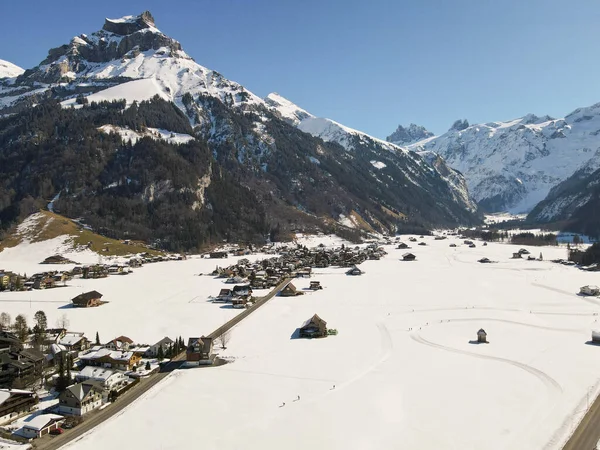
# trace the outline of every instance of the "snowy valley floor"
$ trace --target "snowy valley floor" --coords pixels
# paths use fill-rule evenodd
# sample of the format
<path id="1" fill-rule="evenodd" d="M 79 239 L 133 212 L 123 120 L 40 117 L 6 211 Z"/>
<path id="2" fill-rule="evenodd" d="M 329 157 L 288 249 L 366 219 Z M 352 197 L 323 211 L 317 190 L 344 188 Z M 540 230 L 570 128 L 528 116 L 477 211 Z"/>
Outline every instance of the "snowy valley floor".
<path id="1" fill-rule="evenodd" d="M 586 344 L 599 320 L 600 300 L 576 296 L 582 284 L 599 284 L 600 275 L 552 263 L 548 260 L 566 256 L 566 248 L 529 248 L 536 257 L 542 251 L 546 262 L 508 259 L 518 247 L 494 243 L 471 249 L 452 239 L 441 241 L 426 236 L 427 247 L 413 245 L 414 262 L 400 262 L 402 251 L 389 246 L 386 259 L 363 263 L 364 276 L 348 277 L 338 268 L 317 269 L 313 280 L 320 280 L 325 290 L 293 298 L 276 297 L 234 329 L 228 349 L 220 353 L 234 361 L 222 367 L 178 370 L 135 403 L 67 448 L 95 450 L 110 448 L 177 449 L 200 447 L 214 449 L 303 449 L 314 446 L 333 449 L 559 449 L 600 388 L 600 347 Z M 13 314 L 45 309 L 52 323 L 53 316 L 67 313 L 72 327 L 93 336 L 98 329 L 103 340 L 124 334 L 138 341 L 154 341 L 165 335 L 186 337 L 208 333 L 237 312 L 205 301 L 223 285 L 219 280 L 193 275 L 214 269 L 215 261 L 195 259 L 149 265 L 126 277 L 75 281 L 105 294 L 109 304 L 88 310 L 59 309 L 84 286 L 18 294 L 41 303 L 21 303 L 1 302 L 0 309 Z M 295 339 L 295 329 L 316 312 L 340 335 L 314 340 Z M 480 327 L 487 331 L 490 344 L 472 344 Z M 499 262 L 495 264 L 476 263 L 483 255 Z M 293 281 L 299 289 L 308 287 L 309 279 Z M 459 243 L 459 248 L 449 248 L 451 242 Z"/>

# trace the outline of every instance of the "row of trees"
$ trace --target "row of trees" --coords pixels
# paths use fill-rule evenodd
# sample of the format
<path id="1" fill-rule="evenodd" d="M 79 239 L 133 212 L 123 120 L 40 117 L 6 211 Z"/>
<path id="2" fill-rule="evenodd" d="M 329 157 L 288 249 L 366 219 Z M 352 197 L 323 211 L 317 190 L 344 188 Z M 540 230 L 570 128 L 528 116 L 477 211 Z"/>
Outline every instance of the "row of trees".
<path id="1" fill-rule="evenodd" d="M 176 338 L 173 343 L 168 346 L 163 350 L 163 346 L 159 346 L 157 353 L 157 360 L 161 361 L 166 358 L 172 358 L 178 355 L 186 348 L 183 338 L 181 337 Z M 149 365 L 147 365 L 147 370 L 149 369 Z"/>
<path id="2" fill-rule="evenodd" d="M 5 312 L 0 313 L 0 331 L 6 331 L 13 332 L 19 339 L 23 343 L 27 342 L 29 336 L 33 334 L 32 343 L 34 346 L 39 348 L 45 341 L 48 327 L 48 320 L 44 311 L 40 310 L 34 314 L 34 324 L 32 329 L 28 324 L 25 314 L 18 314 L 15 318 L 14 322 L 11 322 L 11 315 Z M 69 321 L 65 313 L 57 319 L 56 324 L 57 328 L 62 328 L 67 329 L 69 325 Z"/>

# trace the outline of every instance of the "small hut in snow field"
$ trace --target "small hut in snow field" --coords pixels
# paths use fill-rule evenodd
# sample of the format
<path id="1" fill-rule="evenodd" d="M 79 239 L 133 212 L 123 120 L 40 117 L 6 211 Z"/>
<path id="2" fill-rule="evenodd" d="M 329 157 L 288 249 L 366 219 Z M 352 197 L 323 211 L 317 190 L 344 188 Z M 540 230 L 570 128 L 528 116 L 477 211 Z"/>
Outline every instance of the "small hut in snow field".
<path id="1" fill-rule="evenodd" d="M 416 255 L 415 255 L 411 253 L 406 253 L 402 255 L 403 262 L 404 261 L 413 261 L 416 259 Z"/>
<path id="2" fill-rule="evenodd" d="M 587 285 L 580 288 L 580 293 L 581 295 L 592 296 L 596 296 L 600 295 L 600 289 L 598 286 L 594 285 Z"/>
<path id="3" fill-rule="evenodd" d="M 297 290 L 297 288 L 291 283 L 290 283 L 280 291 L 279 295 L 283 297 L 290 297 L 294 296 L 303 295 L 303 292 Z"/>
<path id="4" fill-rule="evenodd" d="M 358 267 L 354 266 L 346 272 L 346 275 L 356 276 L 358 275 L 362 275 L 364 272 L 360 269 Z"/>
<path id="5" fill-rule="evenodd" d="M 94 290 L 89 292 L 80 294 L 72 299 L 72 303 L 74 307 L 93 307 L 98 306 L 102 304 L 101 298 L 103 295 L 97 291 Z"/>
<path id="6" fill-rule="evenodd" d="M 487 334 L 484 329 L 480 329 L 477 333 L 477 342 L 480 343 L 487 343 Z"/>
<path id="7" fill-rule="evenodd" d="M 299 337 L 304 338 L 308 338 L 323 337 L 327 336 L 327 332 L 326 321 L 322 320 L 316 313 L 312 317 L 303 323 L 299 330 Z"/>

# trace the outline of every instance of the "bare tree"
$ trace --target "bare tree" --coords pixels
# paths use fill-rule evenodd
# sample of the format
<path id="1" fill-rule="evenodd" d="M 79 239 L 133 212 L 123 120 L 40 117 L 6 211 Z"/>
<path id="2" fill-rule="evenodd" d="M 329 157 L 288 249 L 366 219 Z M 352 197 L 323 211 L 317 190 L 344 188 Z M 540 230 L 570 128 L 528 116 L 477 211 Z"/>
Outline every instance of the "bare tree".
<path id="1" fill-rule="evenodd" d="M 11 323 L 11 318 L 10 314 L 3 312 L 0 315 L 0 329 L 3 331 L 7 331 L 10 329 Z"/>
<path id="2" fill-rule="evenodd" d="M 70 323 L 66 314 L 61 315 L 56 321 L 56 326 L 57 328 L 68 329 Z"/>
<path id="3" fill-rule="evenodd" d="M 231 330 L 229 330 L 221 332 L 217 338 L 217 339 L 220 344 L 222 349 L 226 349 L 231 337 Z"/>
<path id="4" fill-rule="evenodd" d="M 24 343 L 27 339 L 28 335 L 28 328 L 27 321 L 25 316 L 19 313 L 15 320 L 14 329 L 20 341 Z"/>

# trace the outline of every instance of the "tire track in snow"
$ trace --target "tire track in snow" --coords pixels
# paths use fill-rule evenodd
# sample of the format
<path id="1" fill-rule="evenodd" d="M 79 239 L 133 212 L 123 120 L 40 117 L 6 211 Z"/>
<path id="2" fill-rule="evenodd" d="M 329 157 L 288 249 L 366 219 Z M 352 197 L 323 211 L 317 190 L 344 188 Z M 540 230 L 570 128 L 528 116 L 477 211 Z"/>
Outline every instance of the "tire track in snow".
<path id="1" fill-rule="evenodd" d="M 523 363 L 510 359 L 494 356 L 481 354 L 458 349 L 435 343 L 427 340 L 417 333 L 412 333 L 410 336 L 413 340 L 421 344 L 435 348 L 455 353 L 474 357 L 479 359 L 490 360 L 511 365 L 527 372 L 538 378 L 544 384 L 551 395 L 561 394 L 563 390 L 559 383 L 546 373 L 538 369 Z"/>
<path id="2" fill-rule="evenodd" d="M 584 329 L 570 329 L 551 327 L 526 323 L 503 319 L 493 318 L 466 318 L 462 319 L 448 319 L 447 322 L 455 322 L 486 321 L 490 321 L 506 323 L 528 327 L 538 329 L 549 331 L 564 332 L 581 333 Z"/>
<path id="3" fill-rule="evenodd" d="M 565 295 L 572 297 L 579 297 L 583 300 L 595 306 L 600 306 L 597 300 L 592 299 L 585 296 L 579 296 L 571 292 L 557 288 L 534 282 L 530 284 L 535 287 L 539 287 L 548 290 Z"/>

